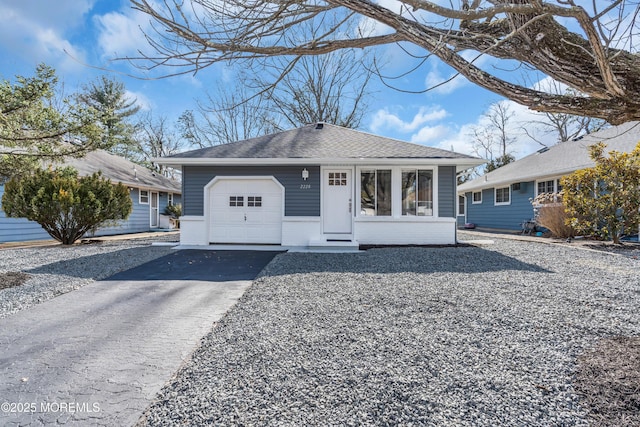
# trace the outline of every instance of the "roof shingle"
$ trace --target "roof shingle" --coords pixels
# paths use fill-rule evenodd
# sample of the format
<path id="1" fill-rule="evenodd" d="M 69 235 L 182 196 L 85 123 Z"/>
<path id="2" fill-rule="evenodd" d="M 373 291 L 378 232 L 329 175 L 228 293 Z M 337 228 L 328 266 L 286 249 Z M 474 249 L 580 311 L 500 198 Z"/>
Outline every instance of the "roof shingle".
<path id="1" fill-rule="evenodd" d="M 338 126 L 327 124 L 312 124 L 298 128 L 277 133 L 236 142 L 191 151 L 174 155 L 168 158 L 192 159 L 199 158 L 274 159 L 390 159 L 475 159 L 474 157 L 454 152 L 378 136 Z"/>
<path id="2" fill-rule="evenodd" d="M 134 163 L 126 159 L 102 150 L 98 150 L 87 153 L 83 158 L 66 158 L 63 165 L 74 167 L 80 175 L 90 175 L 98 171 L 102 172 L 102 175 L 113 182 L 120 182 L 126 185 L 138 188 L 147 188 L 161 190 L 176 193 L 181 193 L 181 183 L 177 181 L 169 179 L 142 166 Z"/>
<path id="3" fill-rule="evenodd" d="M 621 152 L 631 152 L 640 141 L 640 122 L 635 121 L 611 127 L 575 140 L 563 142 L 529 155 L 499 168 L 471 181 L 465 183 L 458 186 L 458 191 L 463 192 L 489 188 L 499 185 L 536 180 L 540 178 L 566 175 L 580 169 L 594 166 L 594 162 L 590 159 L 588 147 L 598 142 L 604 142 L 607 146 L 607 151 L 615 150 Z"/>

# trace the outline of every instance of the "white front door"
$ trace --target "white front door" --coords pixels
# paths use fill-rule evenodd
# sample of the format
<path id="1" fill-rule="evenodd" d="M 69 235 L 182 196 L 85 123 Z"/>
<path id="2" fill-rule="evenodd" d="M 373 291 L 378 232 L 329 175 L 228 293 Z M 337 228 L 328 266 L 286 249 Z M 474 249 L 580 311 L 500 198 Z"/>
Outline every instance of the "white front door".
<path id="1" fill-rule="evenodd" d="M 150 224 L 151 228 L 156 228 L 159 224 L 159 196 L 158 192 L 150 192 Z"/>
<path id="2" fill-rule="evenodd" d="M 352 178 L 352 171 L 349 169 L 326 169 L 323 174 L 323 230 L 325 234 L 350 234 L 352 231 L 353 191 Z"/>

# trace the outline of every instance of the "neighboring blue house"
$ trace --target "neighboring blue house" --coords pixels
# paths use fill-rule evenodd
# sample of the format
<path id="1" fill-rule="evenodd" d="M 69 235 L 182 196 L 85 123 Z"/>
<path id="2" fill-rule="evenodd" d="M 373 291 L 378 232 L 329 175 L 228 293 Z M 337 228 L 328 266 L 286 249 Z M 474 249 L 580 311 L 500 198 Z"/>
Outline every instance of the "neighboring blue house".
<path id="1" fill-rule="evenodd" d="M 299 128 L 251 139 L 188 152 L 160 159 L 159 163 L 181 167 L 183 183 L 183 215 L 180 220 L 181 243 L 187 245 L 208 245 L 212 243 L 253 243 L 289 246 L 356 246 L 363 244 L 454 244 L 456 240 L 456 173 L 481 164 L 483 160 L 458 153 L 382 137 L 323 123 L 318 123 Z"/>
<path id="2" fill-rule="evenodd" d="M 463 226 L 467 223 L 472 223 L 481 228 L 507 230 L 521 230 L 523 221 L 532 219 L 534 215 L 531 200 L 541 193 L 551 193 L 560 191 L 559 179 L 577 170 L 594 166 L 594 162 L 589 157 L 588 147 L 598 142 L 607 143 L 607 151 L 612 150 L 623 152 L 631 152 L 640 141 L 640 122 L 629 122 L 622 125 L 611 127 L 575 140 L 560 143 L 532 154 L 458 186 L 458 225 Z"/>
<path id="3" fill-rule="evenodd" d="M 130 161 L 102 150 L 88 153 L 85 157 L 78 159 L 70 159 L 63 164 L 72 166 L 82 175 L 89 175 L 101 170 L 103 176 L 115 183 L 120 182 L 129 187 L 133 204 L 133 211 L 127 220 L 119 222 L 116 226 L 104 227 L 97 230 L 95 236 L 110 235 L 141 232 L 170 227 L 169 223 L 162 214 L 167 205 L 181 203 L 181 186 L 180 182 L 166 178 Z M 50 239 L 51 237 L 36 223 L 23 218 L 7 218 L 2 210 L 0 210 L 0 242 L 9 242 Z M 0 185 L 0 199 L 4 192 L 4 186 Z"/>

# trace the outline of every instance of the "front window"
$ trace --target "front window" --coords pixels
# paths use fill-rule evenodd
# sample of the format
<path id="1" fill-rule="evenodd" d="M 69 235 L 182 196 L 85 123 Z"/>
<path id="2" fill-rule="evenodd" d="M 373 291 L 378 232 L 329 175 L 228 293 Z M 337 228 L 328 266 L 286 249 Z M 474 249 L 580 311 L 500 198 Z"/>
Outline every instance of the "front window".
<path id="1" fill-rule="evenodd" d="M 173 193 L 168 193 L 168 200 L 167 202 L 168 206 L 173 206 L 174 203 L 173 198 Z"/>
<path id="2" fill-rule="evenodd" d="M 503 204 L 510 204 L 510 187 L 505 187 L 501 188 L 496 188 L 495 191 L 495 203 L 496 205 Z"/>
<path id="3" fill-rule="evenodd" d="M 433 171 L 429 170 L 413 170 L 402 172 L 402 216 L 433 216 Z"/>
<path id="4" fill-rule="evenodd" d="M 361 215 L 368 216 L 391 216 L 392 187 L 391 186 L 391 170 L 363 170 L 361 173 Z"/>

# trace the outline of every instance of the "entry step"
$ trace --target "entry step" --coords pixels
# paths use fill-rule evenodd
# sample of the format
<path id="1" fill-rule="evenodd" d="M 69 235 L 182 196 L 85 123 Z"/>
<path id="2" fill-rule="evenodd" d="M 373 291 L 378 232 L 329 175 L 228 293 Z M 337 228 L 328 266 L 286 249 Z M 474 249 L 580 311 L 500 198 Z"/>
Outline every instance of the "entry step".
<path id="1" fill-rule="evenodd" d="M 349 240 L 327 239 L 321 240 L 313 240 L 309 242 L 308 247 L 311 248 L 326 248 L 333 247 L 331 248 L 349 249 L 353 249 L 357 250 L 359 247 L 359 243 L 354 240 Z"/>

